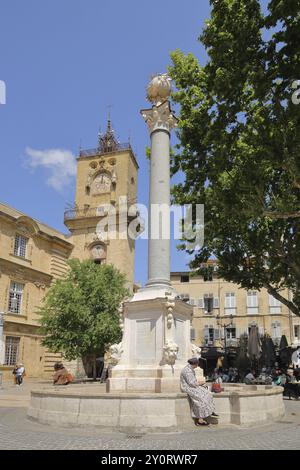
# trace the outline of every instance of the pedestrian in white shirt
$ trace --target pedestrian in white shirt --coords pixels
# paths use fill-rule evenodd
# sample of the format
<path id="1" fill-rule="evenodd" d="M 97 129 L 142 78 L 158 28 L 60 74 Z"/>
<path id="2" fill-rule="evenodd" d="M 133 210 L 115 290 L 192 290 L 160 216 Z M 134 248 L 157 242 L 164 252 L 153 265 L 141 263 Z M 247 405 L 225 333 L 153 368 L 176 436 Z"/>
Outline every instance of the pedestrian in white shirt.
<path id="1" fill-rule="evenodd" d="M 23 364 L 22 363 L 17 367 L 16 374 L 16 384 L 20 386 L 21 385 L 23 384 L 23 378 L 25 374 L 25 368 Z"/>

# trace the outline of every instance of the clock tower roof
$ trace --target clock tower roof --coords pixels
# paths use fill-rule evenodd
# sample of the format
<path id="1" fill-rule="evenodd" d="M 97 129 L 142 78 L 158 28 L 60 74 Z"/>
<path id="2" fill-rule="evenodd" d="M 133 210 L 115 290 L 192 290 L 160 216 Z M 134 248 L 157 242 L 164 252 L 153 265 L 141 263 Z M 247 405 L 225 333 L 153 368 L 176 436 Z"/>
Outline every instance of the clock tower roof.
<path id="1" fill-rule="evenodd" d="M 103 134 L 99 133 L 98 138 L 98 146 L 99 150 L 101 153 L 105 153 L 112 152 L 118 150 L 119 144 L 118 140 L 116 139 L 114 131 L 112 128 L 111 120 L 109 119 L 108 119 L 106 132 Z"/>

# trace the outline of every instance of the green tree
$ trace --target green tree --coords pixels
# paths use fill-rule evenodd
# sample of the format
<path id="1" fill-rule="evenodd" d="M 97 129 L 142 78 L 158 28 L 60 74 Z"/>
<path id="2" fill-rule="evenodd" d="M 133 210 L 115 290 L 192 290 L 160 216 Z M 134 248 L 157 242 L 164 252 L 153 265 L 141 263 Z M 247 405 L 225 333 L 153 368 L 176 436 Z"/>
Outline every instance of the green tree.
<path id="1" fill-rule="evenodd" d="M 121 340 L 118 309 L 122 301 L 129 293 L 125 286 L 125 276 L 111 265 L 99 265 L 90 260 L 81 262 L 77 260 L 70 260 L 69 264 L 70 268 L 66 279 L 57 280 L 49 290 L 45 297 L 39 312 L 41 316 L 40 321 L 42 332 L 45 336 L 42 343 L 53 352 L 61 352 L 69 361 L 80 357 L 91 356 L 93 360 L 93 375 L 96 379 L 96 357 L 103 354 L 110 345 Z"/>
<path id="2" fill-rule="evenodd" d="M 180 106 L 177 153 L 172 159 L 172 174 L 182 171 L 185 177 L 184 182 L 173 187 L 173 197 L 177 204 L 205 204 L 205 240 L 202 248 L 192 251 L 194 255 L 191 267 L 197 270 L 211 257 L 217 258 L 220 276 L 247 289 L 265 289 L 289 308 L 294 313 L 300 316 L 300 241 L 299 237 L 300 215 L 300 106 L 295 99 L 297 81 L 300 77 L 300 0 L 273 0 L 269 2 L 268 11 L 263 14 L 258 0 L 215 0 L 210 2 L 212 7 L 211 16 L 199 38 L 206 48 L 208 59 L 202 66 L 193 54 L 184 55 L 179 49 L 171 55 L 173 63 L 169 71 L 176 84 L 176 90 L 173 95 L 174 102 Z M 289 288 L 293 295 L 289 298 L 283 294 L 283 288 Z"/>

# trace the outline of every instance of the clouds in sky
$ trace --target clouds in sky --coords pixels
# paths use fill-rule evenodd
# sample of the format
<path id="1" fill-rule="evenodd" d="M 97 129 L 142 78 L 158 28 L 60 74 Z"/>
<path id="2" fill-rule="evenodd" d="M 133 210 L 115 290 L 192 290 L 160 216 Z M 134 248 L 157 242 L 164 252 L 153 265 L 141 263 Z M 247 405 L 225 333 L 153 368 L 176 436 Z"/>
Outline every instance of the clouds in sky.
<path id="1" fill-rule="evenodd" d="M 27 162 L 30 168 L 43 167 L 49 171 L 49 176 L 47 180 L 48 185 L 57 191 L 61 192 L 65 187 L 69 185 L 71 181 L 76 175 L 76 160 L 71 151 L 62 149 L 55 149 L 37 150 L 27 147 L 25 151 L 27 158 Z"/>

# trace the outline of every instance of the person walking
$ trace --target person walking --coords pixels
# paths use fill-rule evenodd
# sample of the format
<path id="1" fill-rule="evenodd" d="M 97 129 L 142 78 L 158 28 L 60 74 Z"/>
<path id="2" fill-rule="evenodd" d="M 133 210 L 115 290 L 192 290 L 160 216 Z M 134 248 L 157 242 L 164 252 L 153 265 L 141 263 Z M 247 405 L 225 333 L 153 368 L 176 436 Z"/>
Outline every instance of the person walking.
<path id="1" fill-rule="evenodd" d="M 212 394 L 209 391 L 204 384 L 199 384 L 196 379 L 195 370 L 199 364 L 199 358 L 191 358 L 181 372 L 180 379 L 180 383 L 181 391 L 187 394 L 189 402 L 192 417 L 194 420 L 196 426 L 207 426 L 210 424 L 205 420 L 210 417 L 219 417 L 215 412 L 215 407 Z"/>
<path id="2" fill-rule="evenodd" d="M 17 368 L 16 371 L 16 385 L 21 386 L 23 383 L 23 378 L 25 375 L 25 368 L 23 364 L 21 363 L 20 363 Z"/>

